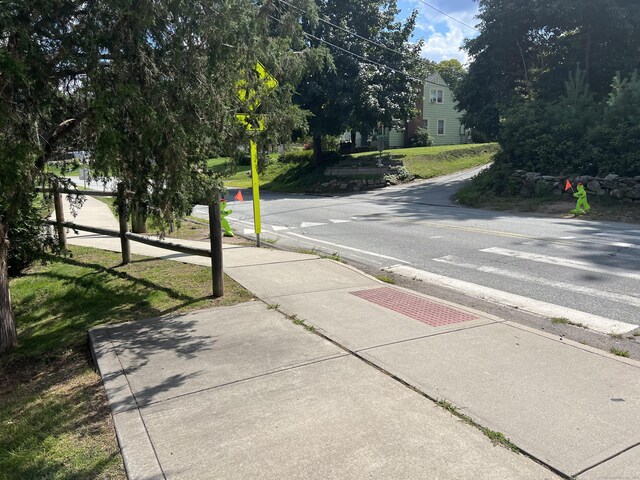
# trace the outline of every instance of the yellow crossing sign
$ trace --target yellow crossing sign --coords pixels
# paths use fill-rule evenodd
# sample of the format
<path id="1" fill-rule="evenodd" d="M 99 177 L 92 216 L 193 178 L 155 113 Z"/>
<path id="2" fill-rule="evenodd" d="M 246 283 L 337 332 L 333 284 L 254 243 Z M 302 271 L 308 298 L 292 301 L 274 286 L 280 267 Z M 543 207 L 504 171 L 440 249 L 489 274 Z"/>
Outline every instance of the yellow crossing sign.
<path id="1" fill-rule="evenodd" d="M 247 107 L 249 111 L 254 111 L 261 103 L 262 97 L 278 87 L 278 80 L 270 74 L 260 62 L 257 62 L 252 71 L 255 75 L 257 80 L 254 87 L 249 87 L 247 81 L 243 79 L 237 83 L 237 96 L 242 103 Z"/>
<path id="2" fill-rule="evenodd" d="M 236 114 L 236 118 L 245 126 L 248 131 L 262 131 L 266 129 L 263 115 L 249 114 Z"/>

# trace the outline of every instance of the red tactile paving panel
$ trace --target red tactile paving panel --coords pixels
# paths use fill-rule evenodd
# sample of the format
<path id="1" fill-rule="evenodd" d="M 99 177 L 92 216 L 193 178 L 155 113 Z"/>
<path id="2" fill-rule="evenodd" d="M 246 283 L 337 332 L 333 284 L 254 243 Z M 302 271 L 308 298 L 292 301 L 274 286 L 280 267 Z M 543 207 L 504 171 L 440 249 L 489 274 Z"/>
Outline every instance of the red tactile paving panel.
<path id="1" fill-rule="evenodd" d="M 368 301 L 435 327 L 443 326 L 473 320 L 479 318 L 471 314 L 429 301 L 423 298 L 400 291 L 392 288 L 384 287 L 380 288 L 355 292 L 351 292 L 352 294 Z"/>

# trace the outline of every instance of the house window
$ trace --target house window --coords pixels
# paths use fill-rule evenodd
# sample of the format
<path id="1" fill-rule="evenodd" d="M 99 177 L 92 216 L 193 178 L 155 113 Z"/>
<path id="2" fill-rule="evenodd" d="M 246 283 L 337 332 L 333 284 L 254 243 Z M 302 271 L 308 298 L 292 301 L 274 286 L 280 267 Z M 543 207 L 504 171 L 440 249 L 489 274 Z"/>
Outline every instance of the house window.
<path id="1" fill-rule="evenodd" d="M 430 98 L 430 102 L 433 103 L 437 103 L 441 104 L 443 103 L 444 91 L 441 89 L 431 89 Z"/>
<path id="2" fill-rule="evenodd" d="M 437 134 L 440 135 L 444 135 L 445 133 L 445 120 L 441 119 L 440 118 L 437 122 Z"/>
<path id="3" fill-rule="evenodd" d="M 466 130 L 464 126 L 465 125 L 460 125 L 460 135 L 464 135 L 466 134 Z"/>
<path id="4" fill-rule="evenodd" d="M 429 121 L 428 119 L 424 119 L 423 122 L 423 127 L 424 129 L 428 129 L 429 127 Z"/>

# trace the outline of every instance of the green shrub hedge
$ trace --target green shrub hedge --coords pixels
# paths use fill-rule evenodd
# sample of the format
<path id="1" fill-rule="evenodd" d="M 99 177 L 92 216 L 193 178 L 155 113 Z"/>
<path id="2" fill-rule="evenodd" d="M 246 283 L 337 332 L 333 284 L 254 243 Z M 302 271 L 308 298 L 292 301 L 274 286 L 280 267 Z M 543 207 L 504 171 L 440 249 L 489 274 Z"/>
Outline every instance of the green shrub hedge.
<path id="1" fill-rule="evenodd" d="M 629 79 L 614 78 L 612 91 L 606 102 L 598 101 L 590 91 L 582 73 L 578 72 L 566 83 L 566 94 L 555 102 L 548 102 L 538 99 L 529 99 L 513 107 L 507 114 L 501 131 L 500 144 L 514 168 L 554 175 L 575 174 L 604 176 L 613 173 L 623 176 L 640 176 L 640 78 L 636 73 Z"/>

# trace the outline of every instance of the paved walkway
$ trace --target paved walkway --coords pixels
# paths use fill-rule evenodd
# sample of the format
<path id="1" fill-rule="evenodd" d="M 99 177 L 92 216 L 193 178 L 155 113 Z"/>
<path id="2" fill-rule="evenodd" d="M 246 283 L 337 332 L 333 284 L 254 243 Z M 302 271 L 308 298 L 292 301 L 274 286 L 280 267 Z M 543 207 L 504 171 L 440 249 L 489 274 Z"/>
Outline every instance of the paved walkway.
<path id="1" fill-rule="evenodd" d="M 556 474 L 583 479 L 640 479 L 640 364 L 495 317 L 386 284 L 348 266 L 315 256 L 248 247 L 224 248 L 225 272 L 263 300 L 230 308 L 209 310 L 166 319 L 146 320 L 91 331 L 92 343 L 113 411 L 118 436 L 130 478 L 365 478 L 486 479 L 557 478 Z M 510 439 L 526 456 L 495 445 L 478 430 L 453 416 L 429 399 L 444 401 L 475 422 Z M 134 253 L 208 265 L 208 259 L 172 253 L 132 243 Z M 118 251 L 120 241 L 81 233 L 68 241 Z M 100 202 L 89 200 L 76 222 L 91 223 L 110 214 Z M 326 338 L 307 332 L 281 314 L 297 317 Z"/>

